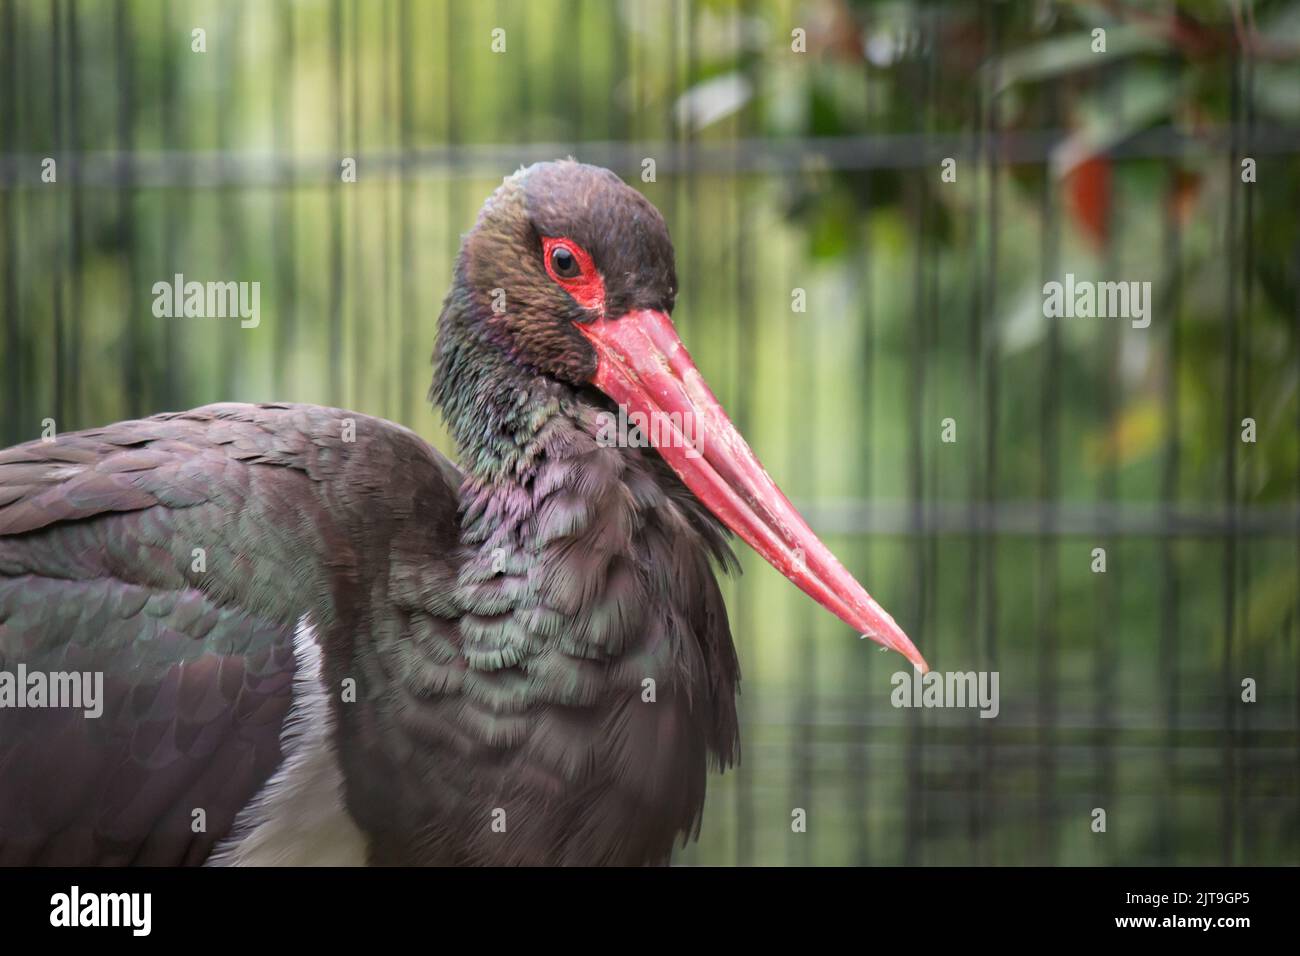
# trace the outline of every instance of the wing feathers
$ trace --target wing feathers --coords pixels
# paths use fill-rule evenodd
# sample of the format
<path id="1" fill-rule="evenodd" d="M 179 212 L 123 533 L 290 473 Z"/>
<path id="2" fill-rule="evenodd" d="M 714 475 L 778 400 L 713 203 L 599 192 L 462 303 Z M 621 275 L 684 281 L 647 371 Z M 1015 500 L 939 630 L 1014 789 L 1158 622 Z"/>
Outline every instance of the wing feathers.
<path id="1" fill-rule="evenodd" d="M 295 623 L 307 611 L 326 623 L 343 616 L 374 617 L 374 610 L 339 606 L 338 601 L 369 599 L 356 580 L 385 575 L 390 541 L 379 536 L 398 516 L 384 514 L 386 500 L 405 513 L 417 500 L 433 526 L 455 526 L 458 472 L 413 433 L 375 418 L 312 406 L 219 405 L 71 434 L 0 451 L 0 670 L 81 671 L 103 674 L 103 716 L 96 720 L 69 709 L 0 709 L 0 863 L 201 863 L 281 762 L 280 738 L 293 693 Z M 350 419 L 357 440 L 344 442 L 343 419 Z"/>

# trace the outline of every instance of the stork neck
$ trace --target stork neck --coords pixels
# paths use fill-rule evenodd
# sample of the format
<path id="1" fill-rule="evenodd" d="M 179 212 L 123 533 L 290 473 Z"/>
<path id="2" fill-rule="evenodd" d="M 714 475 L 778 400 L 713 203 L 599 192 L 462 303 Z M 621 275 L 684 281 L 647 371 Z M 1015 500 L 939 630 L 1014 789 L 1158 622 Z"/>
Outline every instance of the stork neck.
<path id="1" fill-rule="evenodd" d="M 468 367 L 462 370 L 454 393 L 439 396 L 446 420 L 459 449 L 460 462 L 470 478 L 482 483 L 497 483 L 527 479 L 545 453 L 544 434 L 555 418 L 573 410 L 575 396 L 571 388 L 546 377 L 503 362 L 490 370 Z"/>

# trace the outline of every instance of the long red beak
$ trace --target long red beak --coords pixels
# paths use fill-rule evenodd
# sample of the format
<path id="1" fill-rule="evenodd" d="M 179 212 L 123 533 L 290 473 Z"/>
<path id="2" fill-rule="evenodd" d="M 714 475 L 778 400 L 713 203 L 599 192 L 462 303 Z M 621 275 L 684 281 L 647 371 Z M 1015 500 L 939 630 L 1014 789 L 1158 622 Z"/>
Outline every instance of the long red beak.
<path id="1" fill-rule="evenodd" d="M 923 673 L 929 666 L 903 631 L 831 554 L 771 479 L 717 401 L 677 335 L 669 317 L 661 311 L 642 310 L 614 319 L 576 325 L 597 349 L 598 365 L 592 384 L 624 408 L 633 422 L 649 424 L 647 438 L 695 495 L 723 522 L 792 582 L 858 632 L 884 646 L 899 651 Z"/>

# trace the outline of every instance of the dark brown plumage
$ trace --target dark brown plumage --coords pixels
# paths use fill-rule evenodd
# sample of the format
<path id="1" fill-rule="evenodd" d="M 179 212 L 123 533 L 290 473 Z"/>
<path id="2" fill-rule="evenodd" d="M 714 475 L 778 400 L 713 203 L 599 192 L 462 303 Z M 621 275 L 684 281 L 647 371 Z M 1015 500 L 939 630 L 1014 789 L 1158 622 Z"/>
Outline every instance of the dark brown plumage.
<path id="1" fill-rule="evenodd" d="M 342 410 L 296 405 L 219 405 L 81 432 L 0 451 L 0 667 L 104 672 L 103 716 L 92 721 L 66 711 L 0 709 L 0 863 L 153 863 L 335 861 L 354 837 L 366 861 L 379 864 L 634 864 L 667 862 L 675 842 L 698 830 L 708 767 L 736 759 L 738 666 L 711 562 L 733 564 L 719 517 L 807 591 L 856 627 L 920 660 L 907 640 L 809 532 L 723 417 L 667 322 L 677 292 L 671 243 L 659 213 L 609 172 L 565 161 L 520 170 L 489 199 L 463 246 L 439 325 L 432 393 L 460 447 L 463 472 L 404 427 Z M 715 444 L 701 455 L 676 446 L 671 433 L 653 448 L 599 441 L 600 421 L 619 401 L 696 409 Z"/>

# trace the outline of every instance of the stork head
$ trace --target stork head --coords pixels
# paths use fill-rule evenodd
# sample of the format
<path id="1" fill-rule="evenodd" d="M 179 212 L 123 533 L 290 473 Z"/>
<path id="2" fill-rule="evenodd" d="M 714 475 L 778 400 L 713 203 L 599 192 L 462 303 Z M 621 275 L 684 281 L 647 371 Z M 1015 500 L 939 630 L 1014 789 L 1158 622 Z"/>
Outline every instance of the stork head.
<path id="1" fill-rule="evenodd" d="M 675 331 L 670 318 L 677 290 L 673 248 L 664 220 L 651 203 L 608 170 L 569 161 L 535 164 L 509 177 L 485 203 L 473 229 L 464 240 L 439 331 L 437 400 L 447 407 L 448 367 L 467 360 L 500 362 L 580 388 L 594 387 L 627 411 L 631 420 L 649 423 L 649 441 L 696 497 L 723 523 L 800 588 L 864 636 L 900 652 L 924 672 L 928 665 L 902 630 L 830 553 L 771 479 L 716 400 Z"/>

